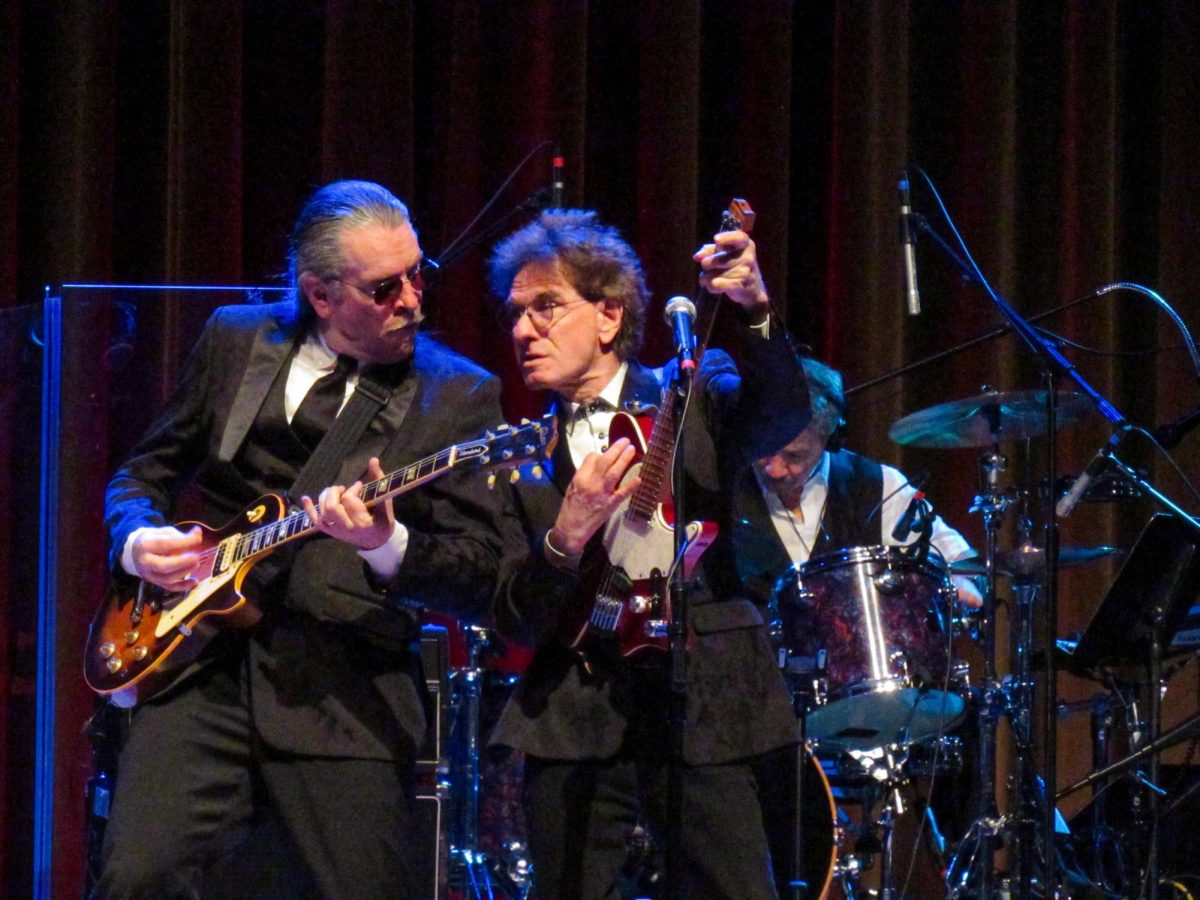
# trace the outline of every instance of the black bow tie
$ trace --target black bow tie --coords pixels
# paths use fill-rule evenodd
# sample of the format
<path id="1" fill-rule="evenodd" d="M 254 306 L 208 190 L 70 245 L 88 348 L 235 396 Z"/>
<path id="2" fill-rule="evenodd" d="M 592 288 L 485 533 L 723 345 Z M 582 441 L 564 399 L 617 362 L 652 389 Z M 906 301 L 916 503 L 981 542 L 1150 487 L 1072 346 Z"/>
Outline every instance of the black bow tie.
<path id="1" fill-rule="evenodd" d="M 581 421 L 586 419 L 598 412 L 612 412 L 616 410 L 611 403 L 603 398 L 596 398 L 595 400 L 580 404 L 575 413 L 575 421 Z"/>

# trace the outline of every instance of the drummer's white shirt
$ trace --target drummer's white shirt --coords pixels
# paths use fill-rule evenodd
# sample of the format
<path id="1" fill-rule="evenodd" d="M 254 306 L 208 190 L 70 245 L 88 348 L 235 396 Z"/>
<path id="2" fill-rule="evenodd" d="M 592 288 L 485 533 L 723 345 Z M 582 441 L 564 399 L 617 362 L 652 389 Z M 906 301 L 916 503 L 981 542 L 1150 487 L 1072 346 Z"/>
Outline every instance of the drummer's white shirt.
<path id="1" fill-rule="evenodd" d="M 817 468 L 802 490 L 799 514 L 787 510 L 775 492 L 765 485 L 756 466 L 754 471 L 776 531 L 794 564 L 798 565 L 806 562 L 819 537 L 828 491 L 830 455 L 827 450 L 822 456 Z M 903 474 L 891 466 L 882 463 L 882 497 L 888 498 L 877 515 L 880 524 L 878 544 L 903 547 L 917 539 L 912 535 L 903 543 L 893 540 L 891 534 L 916 492 Z M 935 514 L 930 542 L 948 562 L 972 556 L 974 552 L 965 539 Z"/>

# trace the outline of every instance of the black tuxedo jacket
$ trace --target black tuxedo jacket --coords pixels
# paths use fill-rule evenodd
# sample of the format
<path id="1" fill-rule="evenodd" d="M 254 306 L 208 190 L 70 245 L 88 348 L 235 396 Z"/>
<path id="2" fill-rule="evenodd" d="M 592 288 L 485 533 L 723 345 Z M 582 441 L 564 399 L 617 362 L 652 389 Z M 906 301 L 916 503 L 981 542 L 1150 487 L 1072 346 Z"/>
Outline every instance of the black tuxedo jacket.
<path id="1" fill-rule="evenodd" d="M 495 583 L 502 547 L 500 502 L 487 491 L 482 477 L 458 470 L 396 499 L 396 516 L 409 528 L 409 547 L 393 582 L 381 587 L 351 546 L 320 535 L 284 545 L 253 570 L 245 592 L 265 609 L 264 620 L 248 634 L 221 633 L 194 668 L 222 654 L 245 652 L 255 723 L 264 742 L 277 749 L 310 755 L 386 759 L 412 758 L 426 727 L 419 664 L 411 646 L 419 631 L 416 609 L 424 604 L 468 617 L 487 609 Z M 118 557 L 133 529 L 176 521 L 187 488 L 189 516 L 215 527 L 225 524 L 265 491 L 285 492 L 289 487 L 243 465 L 244 446 L 270 390 L 305 332 L 286 304 L 219 308 L 211 317 L 189 359 L 184 376 L 162 413 L 108 486 L 106 505 L 113 573 L 124 578 Z M 432 454 L 450 444 L 475 437 L 502 420 L 497 379 L 428 337 L 420 336 L 412 363 L 393 386 L 391 396 L 342 466 L 337 482 L 347 485 L 360 478 L 371 455 L 378 455 L 386 473 Z M 184 677 L 154 702 L 168 702 L 173 691 L 189 689 L 195 678 Z"/>
<path id="2" fill-rule="evenodd" d="M 737 595 L 731 532 L 733 474 L 749 460 L 779 448 L 803 429 L 810 415 L 806 385 L 800 366 L 784 340 L 766 341 L 748 329 L 742 329 L 743 377 L 724 352 L 706 353 L 695 379 L 693 406 L 683 432 L 689 518 L 716 521 L 721 533 L 702 558 L 691 584 L 691 628 L 687 657 L 689 688 L 684 757 L 691 764 L 718 763 L 755 755 L 796 741 L 796 720 L 757 605 Z M 592 607 L 586 576 L 597 561 L 598 536 L 585 556 L 582 576 L 564 573 L 544 559 L 542 541 L 555 520 L 566 487 L 574 472 L 564 441 L 560 441 L 549 479 L 522 479 L 513 487 L 513 503 L 524 537 L 521 550 L 508 554 L 494 613 L 503 632 L 538 643 L 534 658 L 502 716 L 492 741 L 552 759 L 604 759 L 618 753 L 648 700 L 642 665 L 593 665 L 590 672 L 563 641 L 562 628 L 573 620 L 563 611 Z M 622 391 L 622 406 L 633 413 L 659 403 L 663 385 L 674 375 L 674 362 L 661 372 L 631 362 Z"/>

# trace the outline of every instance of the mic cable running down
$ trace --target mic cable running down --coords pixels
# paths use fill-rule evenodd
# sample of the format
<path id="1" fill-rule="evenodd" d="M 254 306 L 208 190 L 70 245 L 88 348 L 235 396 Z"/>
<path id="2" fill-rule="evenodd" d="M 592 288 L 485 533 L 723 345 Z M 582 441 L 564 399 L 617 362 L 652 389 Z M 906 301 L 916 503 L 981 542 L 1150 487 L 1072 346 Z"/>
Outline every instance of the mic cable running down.
<path id="1" fill-rule="evenodd" d="M 1055 512 L 1058 518 L 1066 518 L 1082 498 L 1090 486 L 1108 465 L 1109 459 L 1125 434 L 1125 427 L 1114 432 L 1107 442 L 1097 451 L 1081 475 L 1077 478 L 1068 492 L 1056 504 Z"/>
<path id="2" fill-rule="evenodd" d="M 916 243 L 916 235 L 912 225 L 912 217 L 910 192 L 907 169 L 901 175 L 898 185 L 900 206 L 899 229 L 904 259 L 907 307 L 908 316 L 918 316 L 921 311 L 920 299 L 918 286 L 915 249 Z"/>
<path id="3" fill-rule="evenodd" d="M 696 314 L 695 304 L 688 298 L 676 295 L 667 302 L 664 312 L 664 317 L 667 323 L 672 326 L 676 354 L 681 371 L 694 371 L 696 366 L 694 356 L 696 341 L 693 328 Z"/>

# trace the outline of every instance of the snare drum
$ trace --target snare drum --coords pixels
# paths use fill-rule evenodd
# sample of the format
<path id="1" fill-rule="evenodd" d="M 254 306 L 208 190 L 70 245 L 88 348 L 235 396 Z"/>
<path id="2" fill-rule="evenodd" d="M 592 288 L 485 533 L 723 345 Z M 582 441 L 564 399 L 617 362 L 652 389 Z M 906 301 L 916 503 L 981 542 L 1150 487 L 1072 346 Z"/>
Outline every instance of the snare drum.
<path id="1" fill-rule="evenodd" d="M 929 739 L 951 727 L 964 715 L 964 699 L 950 688 L 947 623 L 957 593 L 944 564 L 931 559 L 920 560 L 896 547 L 857 547 L 817 557 L 780 577 L 773 596 L 780 620 L 781 662 L 791 680 L 819 684 L 815 707 L 805 717 L 808 739 L 822 751 L 865 750 L 891 743 L 909 743 Z"/>

